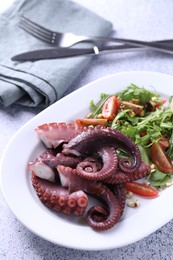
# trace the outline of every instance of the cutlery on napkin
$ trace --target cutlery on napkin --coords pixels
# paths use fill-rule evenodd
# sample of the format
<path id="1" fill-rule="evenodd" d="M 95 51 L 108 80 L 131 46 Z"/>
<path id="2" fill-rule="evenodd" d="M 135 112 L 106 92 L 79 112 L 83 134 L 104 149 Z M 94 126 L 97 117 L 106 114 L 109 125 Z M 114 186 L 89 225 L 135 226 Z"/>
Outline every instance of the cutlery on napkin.
<path id="1" fill-rule="evenodd" d="M 86 56 L 92 56 L 104 54 L 108 54 L 115 53 L 131 51 L 138 51 L 146 49 L 146 47 L 140 47 L 124 44 L 126 45 L 106 46 L 95 46 L 91 48 L 70 48 L 65 47 L 53 48 L 54 47 L 49 48 L 30 51 L 22 53 L 16 55 L 11 58 L 14 61 L 22 61 L 20 62 L 33 61 L 49 59 L 56 59 L 73 57 L 77 57 L 85 55 Z M 154 43 L 163 44 L 168 47 L 172 48 L 173 44 L 173 40 L 161 40 L 163 41 L 152 42 Z M 170 54 L 173 54 L 173 52 L 171 49 Z"/>
<path id="2" fill-rule="evenodd" d="M 110 22 L 95 14 L 91 11 L 76 3 L 68 0 L 46 0 L 42 1 L 34 0 L 15 0 L 12 6 L 0 16 L 0 29 L 1 33 L 0 48 L 0 101 L 4 106 L 8 106 L 14 103 L 29 106 L 38 106 L 47 107 L 63 96 L 65 92 L 69 89 L 72 83 L 81 72 L 87 65 L 91 59 L 91 57 L 84 57 L 56 60 L 45 60 L 33 62 L 18 63 L 12 62 L 10 58 L 16 54 L 28 50 L 46 48 L 47 45 L 30 36 L 20 28 L 17 26 L 21 15 L 25 15 L 38 23 L 58 31 L 68 31 L 88 35 L 93 35 L 108 36 L 112 30 L 112 26 Z"/>

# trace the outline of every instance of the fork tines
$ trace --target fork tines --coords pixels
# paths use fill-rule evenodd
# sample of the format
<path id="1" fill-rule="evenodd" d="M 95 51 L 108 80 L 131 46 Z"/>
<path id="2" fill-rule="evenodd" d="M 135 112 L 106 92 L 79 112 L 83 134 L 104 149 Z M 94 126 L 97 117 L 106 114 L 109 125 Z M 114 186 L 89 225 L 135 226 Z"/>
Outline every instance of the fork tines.
<path id="1" fill-rule="evenodd" d="M 21 16 L 21 18 L 19 22 L 19 27 L 21 28 L 30 34 L 36 37 L 36 38 L 48 43 L 54 43 L 56 35 L 56 33 L 48 29 L 43 27 L 44 26 L 39 25 L 36 23 L 23 16 Z"/>

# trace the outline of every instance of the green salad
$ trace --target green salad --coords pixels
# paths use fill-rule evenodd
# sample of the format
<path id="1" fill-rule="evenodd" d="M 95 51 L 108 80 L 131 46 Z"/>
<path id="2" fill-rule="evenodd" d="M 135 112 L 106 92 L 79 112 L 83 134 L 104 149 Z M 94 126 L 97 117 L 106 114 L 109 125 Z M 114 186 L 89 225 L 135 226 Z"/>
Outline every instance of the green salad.
<path id="1" fill-rule="evenodd" d="M 143 87 L 139 87 L 131 83 L 127 88 L 120 92 L 113 95 L 102 93 L 99 101 L 96 105 L 92 99 L 90 103 L 90 108 L 91 112 L 83 122 L 79 122 L 77 123 L 90 124 L 102 124 L 111 128 L 120 130 L 131 138 L 138 146 L 141 152 L 142 159 L 151 166 L 151 172 L 148 179 L 152 186 L 159 188 L 164 188 L 169 185 L 172 181 L 173 166 L 172 162 L 173 158 L 173 97 L 171 96 L 168 100 L 164 99 L 158 94 L 149 91 Z"/>

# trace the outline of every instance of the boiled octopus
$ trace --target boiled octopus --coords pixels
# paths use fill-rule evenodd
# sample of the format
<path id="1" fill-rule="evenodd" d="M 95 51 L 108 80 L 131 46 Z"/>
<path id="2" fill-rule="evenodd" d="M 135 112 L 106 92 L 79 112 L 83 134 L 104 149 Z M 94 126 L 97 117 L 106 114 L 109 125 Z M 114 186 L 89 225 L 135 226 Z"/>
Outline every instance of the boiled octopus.
<path id="1" fill-rule="evenodd" d="M 124 211 L 127 191 L 124 187 L 124 183 L 142 178 L 148 176 L 150 172 L 150 168 L 141 158 L 140 152 L 137 145 L 127 136 L 118 130 L 114 130 L 109 127 L 101 126 L 92 126 L 84 127 L 77 124 L 53 123 L 40 125 L 34 130 L 45 145 L 46 149 L 43 153 L 38 156 L 34 162 L 29 162 L 28 166 L 32 173 L 32 184 L 40 200 L 48 207 L 57 212 L 62 212 L 67 215 L 81 216 L 85 217 L 89 226 L 95 230 L 106 230 L 114 226 L 120 219 Z M 88 196 L 96 197 L 99 203 L 88 209 Z M 120 156 L 120 150 L 124 152 L 125 156 Z"/>

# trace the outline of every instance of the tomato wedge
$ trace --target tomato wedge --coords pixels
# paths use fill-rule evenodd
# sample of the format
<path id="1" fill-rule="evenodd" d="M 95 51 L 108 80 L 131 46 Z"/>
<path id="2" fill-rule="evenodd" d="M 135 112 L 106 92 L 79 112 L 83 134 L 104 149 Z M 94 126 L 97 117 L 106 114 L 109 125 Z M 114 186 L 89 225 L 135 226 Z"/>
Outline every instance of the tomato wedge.
<path id="1" fill-rule="evenodd" d="M 128 191 L 132 191 L 131 192 L 144 197 L 148 197 L 152 198 L 157 197 L 159 193 L 158 192 L 158 191 L 153 188 L 145 183 L 132 182 L 129 182 L 125 183 L 125 186 Z"/>
<path id="2" fill-rule="evenodd" d="M 105 119 L 112 120 L 114 119 L 116 115 L 120 105 L 120 101 L 119 103 L 118 100 L 115 96 L 112 96 L 108 98 L 105 102 L 102 108 L 102 115 Z"/>
<path id="3" fill-rule="evenodd" d="M 152 144 L 150 151 L 152 161 L 159 170 L 165 173 L 169 173 L 173 172 L 173 166 L 171 161 L 166 154 L 164 150 L 158 142 L 156 142 Z"/>
<path id="4" fill-rule="evenodd" d="M 156 107 L 160 107 L 161 105 L 165 104 L 167 100 L 166 99 L 162 99 L 160 104 L 159 102 L 158 104 L 157 102 Z"/>

